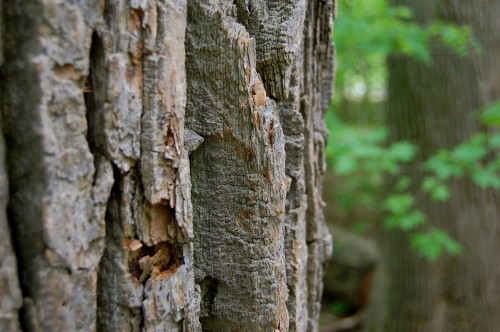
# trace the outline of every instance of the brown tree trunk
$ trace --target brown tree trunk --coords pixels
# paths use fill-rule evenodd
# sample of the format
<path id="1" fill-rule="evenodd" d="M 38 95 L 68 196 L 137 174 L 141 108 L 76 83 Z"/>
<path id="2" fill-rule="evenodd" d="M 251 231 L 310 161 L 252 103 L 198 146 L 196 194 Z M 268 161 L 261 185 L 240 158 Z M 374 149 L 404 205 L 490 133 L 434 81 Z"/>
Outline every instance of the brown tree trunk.
<path id="1" fill-rule="evenodd" d="M 366 330 L 377 331 L 497 331 L 500 324 L 498 312 L 500 305 L 500 266 L 497 261 L 500 247 L 500 230 L 498 193 L 491 190 L 482 190 L 473 184 L 469 178 L 450 183 L 451 199 L 444 204 L 433 203 L 427 198 L 417 194 L 418 207 L 426 213 L 430 222 L 429 226 L 437 226 L 447 231 L 464 245 L 464 252 L 458 257 L 443 257 L 436 263 L 429 263 L 420 258 L 409 248 L 409 234 L 405 232 L 387 231 L 384 240 L 383 263 L 378 275 L 379 280 L 383 280 L 383 287 L 376 289 Z M 394 57 L 389 60 L 389 81 L 388 122 L 394 140 L 406 139 L 418 144 L 420 151 L 419 160 L 423 161 L 442 147 L 451 148 L 470 137 L 473 133 L 483 130 L 478 124 L 475 111 L 500 97 L 500 68 L 498 64 L 500 56 L 496 35 L 500 28 L 500 3 L 489 1 L 396 1 L 414 9 L 421 23 L 439 19 L 461 25 L 465 24 L 471 26 L 474 36 L 483 44 L 484 52 L 466 57 L 459 57 L 450 48 L 435 44 L 432 49 L 434 55 L 433 65 L 427 66 L 413 60 Z M 416 192 L 423 175 L 418 161 L 405 171 L 414 178 Z"/>
<path id="2" fill-rule="evenodd" d="M 0 13 L 1 122 L 5 145 L 0 139 L 0 162 L 2 186 L 0 196 L 0 323 L 11 330 L 44 331 L 313 331 L 317 329 L 324 263 L 331 250 L 331 239 L 324 225 L 321 186 L 324 169 L 324 146 L 327 134 L 323 120 L 331 95 L 333 78 L 333 48 L 331 43 L 333 0 L 242 1 L 156 0 L 21 1 L 1 0 Z"/>

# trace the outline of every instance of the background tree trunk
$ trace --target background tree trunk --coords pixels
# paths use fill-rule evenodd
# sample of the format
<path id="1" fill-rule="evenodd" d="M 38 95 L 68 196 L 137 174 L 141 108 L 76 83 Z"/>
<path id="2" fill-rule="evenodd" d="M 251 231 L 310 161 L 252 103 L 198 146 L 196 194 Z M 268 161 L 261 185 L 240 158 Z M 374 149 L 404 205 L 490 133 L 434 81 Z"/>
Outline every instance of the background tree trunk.
<path id="1" fill-rule="evenodd" d="M 1 0 L 0 9 L 1 123 L 5 143 L 0 139 L 0 178 L 2 184 L 0 196 L 0 324 L 10 330 L 43 331 L 317 331 L 324 263 L 331 251 L 331 239 L 324 224 L 321 188 L 327 132 L 322 121 L 331 97 L 333 77 L 332 21 L 334 8 L 332 0 L 242 1 L 193 1 L 179 0 L 109 1 Z"/>
<path id="2" fill-rule="evenodd" d="M 500 231 L 498 194 L 492 190 L 480 190 L 469 178 L 450 183 L 451 200 L 443 204 L 432 203 L 428 198 L 416 195 L 417 206 L 427 214 L 432 226 L 436 226 L 446 230 L 465 246 L 461 256 L 441 258 L 438 263 L 430 264 L 417 256 L 409 247 L 409 236 L 407 232 L 387 231 L 384 238 L 383 262 L 377 276 L 384 284 L 375 283 L 375 296 L 372 302 L 366 330 L 371 331 L 497 331 L 500 324 L 498 313 L 500 306 L 500 266 L 498 262 Z M 432 50 L 434 56 L 433 65 L 427 66 L 413 60 L 394 57 L 389 60 L 389 94 L 387 119 L 394 140 L 406 139 L 418 144 L 420 150 L 419 161 L 423 161 L 442 147 L 451 148 L 470 137 L 474 133 L 484 129 L 479 126 L 475 111 L 500 97 L 500 76 L 498 39 L 500 3 L 483 0 L 479 1 L 404 1 L 396 2 L 413 8 L 419 21 L 424 23 L 440 19 L 460 25 L 470 25 L 474 35 L 483 44 L 484 52 L 465 57 L 456 56 L 453 50 L 442 45 L 435 45 Z M 413 177 L 415 193 L 422 180 L 421 166 L 418 162 L 404 171 Z"/>

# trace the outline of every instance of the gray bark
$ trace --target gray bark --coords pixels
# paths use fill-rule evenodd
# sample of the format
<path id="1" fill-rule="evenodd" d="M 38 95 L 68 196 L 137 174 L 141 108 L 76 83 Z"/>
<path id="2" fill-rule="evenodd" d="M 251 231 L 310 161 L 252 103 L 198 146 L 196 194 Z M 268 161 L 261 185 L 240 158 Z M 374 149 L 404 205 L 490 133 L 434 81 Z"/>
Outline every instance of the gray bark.
<path id="1" fill-rule="evenodd" d="M 0 268 L 0 322 L 12 330 L 41 331 L 300 331 L 316 331 L 324 263 L 331 250 L 331 239 L 324 225 L 321 191 L 326 135 L 323 118 L 332 90 L 333 49 L 331 43 L 332 1 L 188 1 L 182 0 L 104 1 L 93 0 L 76 2 L 2 0 L 3 19 L 0 27 L 1 111 L 6 158 L 0 165 L 0 179 L 9 179 L 0 196 L 0 250 L 3 259 Z M 3 164 L 8 170 L 2 177 Z M 7 200 L 9 215 L 5 217 Z"/>
<path id="2" fill-rule="evenodd" d="M 22 299 L 17 272 L 17 264 L 11 241 L 10 232 L 6 211 L 8 200 L 8 185 L 7 176 L 5 168 L 5 144 L 3 135 L 0 135 L 0 231 L 0 326 L 10 331 L 20 331 L 18 312 L 22 305 Z M 0 69 L 3 63 L 3 31 L 4 27 L 2 2 L 0 0 Z M 2 116 L 0 113 L 0 126 L 3 126 L 2 120 Z M 0 104 L 2 104 L 3 97 L 0 93 Z"/>
<path id="3" fill-rule="evenodd" d="M 5 168 L 5 144 L 3 135 L 0 135 L 0 231 L 0 322 L 0 326 L 9 331 L 20 331 L 18 312 L 22 305 L 22 299 L 17 272 L 17 264 L 11 241 L 10 232 L 6 211 L 8 200 L 8 185 L 7 176 Z M 3 63 L 3 25 L 2 4 L 0 0 L 0 68 Z M 0 113 L 0 126 L 3 126 L 2 117 Z M 2 99 L 0 94 L 0 103 L 2 103 Z"/>

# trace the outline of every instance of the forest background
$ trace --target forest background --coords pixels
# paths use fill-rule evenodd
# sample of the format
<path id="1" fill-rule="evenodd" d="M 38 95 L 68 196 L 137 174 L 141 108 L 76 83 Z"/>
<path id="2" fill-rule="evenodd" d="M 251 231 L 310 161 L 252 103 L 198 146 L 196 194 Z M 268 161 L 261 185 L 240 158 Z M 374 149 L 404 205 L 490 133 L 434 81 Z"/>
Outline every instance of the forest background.
<path id="1" fill-rule="evenodd" d="M 328 126 L 331 133 L 328 144 L 329 167 L 340 187 L 326 189 L 335 195 L 333 204 L 344 216 L 353 215 L 352 231 L 362 233 L 376 226 L 376 221 L 382 219 L 387 228 L 399 228 L 410 231 L 418 229 L 426 220 L 426 216 L 414 208 L 414 197 L 406 191 L 411 181 L 408 176 L 399 176 L 402 165 L 413 161 L 419 147 L 411 141 L 389 142 L 384 116 L 387 93 L 387 72 L 386 59 L 391 55 L 402 57 L 411 57 L 429 66 L 433 65 L 429 45 L 431 39 L 440 38 L 460 55 L 467 58 L 469 51 L 482 52 L 481 45 L 473 38 L 470 28 L 437 21 L 428 26 L 423 27 L 412 21 L 413 13 L 410 8 L 402 6 L 391 6 L 387 0 L 355 1 L 339 0 L 340 14 L 336 21 L 334 39 L 337 50 L 336 82 L 333 102 L 327 117 Z M 500 136 L 478 134 L 452 149 L 443 149 L 422 164 L 422 169 L 428 173 L 420 189 L 437 202 L 449 200 L 450 194 L 447 182 L 452 177 L 471 176 L 477 185 L 483 188 L 500 188 L 500 178 L 498 174 L 500 162 L 496 160 L 485 165 L 478 162 L 500 145 Z M 411 245 L 423 256 L 432 261 L 445 252 L 457 255 L 461 250 L 460 244 L 443 232 L 436 229 L 431 232 L 414 234 Z M 488 126 L 497 126 L 500 122 L 500 103 L 493 103 L 482 109 L 477 110 L 477 120 Z M 388 175 L 396 178 L 393 187 L 384 186 Z M 364 216 L 358 218 L 356 213 Z"/>
<path id="2" fill-rule="evenodd" d="M 327 209 L 327 220 L 332 224 L 346 228 L 353 232 L 380 240 L 380 229 L 404 231 L 409 234 L 407 246 L 431 265 L 447 257 L 458 257 L 467 249 L 448 232 L 437 226 L 416 203 L 423 195 L 436 204 L 446 204 L 454 193 L 449 183 L 461 179 L 469 179 L 483 190 L 497 190 L 500 186 L 500 161 L 495 156 L 500 143 L 500 137 L 494 132 L 500 121 L 500 103 L 493 102 L 474 110 L 474 119 L 483 130 L 471 135 L 459 144 L 451 147 L 442 147 L 424 160 L 418 160 L 419 150 L 426 148 L 413 141 L 391 139 L 387 121 L 388 59 L 411 59 L 429 68 L 434 67 L 434 62 L 431 45 L 437 43 L 445 45 L 457 56 L 464 58 L 483 53 L 485 49 L 469 25 L 461 25 L 448 21 L 433 20 L 424 25 L 416 21 L 414 11 L 406 6 L 394 6 L 385 0 L 358 1 L 339 0 L 339 14 L 335 23 L 334 39 L 337 51 L 335 95 L 327 119 L 330 135 L 327 152 L 329 171 L 325 194 L 330 205 Z M 338 314 L 349 312 L 349 306 L 341 300 L 330 303 L 330 310 Z M 419 182 L 414 184 L 415 178 L 405 170 L 407 165 L 415 165 L 423 175 Z M 334 251 L 343 251 L 337 246 Z"/>

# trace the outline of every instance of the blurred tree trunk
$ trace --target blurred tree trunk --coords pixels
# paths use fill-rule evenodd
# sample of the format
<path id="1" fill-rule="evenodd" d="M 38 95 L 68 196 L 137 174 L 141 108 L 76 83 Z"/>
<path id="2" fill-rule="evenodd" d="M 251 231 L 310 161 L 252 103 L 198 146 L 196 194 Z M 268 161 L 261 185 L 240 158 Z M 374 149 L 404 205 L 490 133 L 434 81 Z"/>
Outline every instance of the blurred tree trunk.
<path id="1" fill-rule="evenodd" d="M 333 49 L 331 38 L 334 6 L 332 0 L 241 1 L 161 0 L 126 1 L 90 0 L 78 1 L 0 0 L 0 69 L 1 127 L 5 142 L 0 139 L 0 324 L 10 330 L 47 331 L 317 331 L 324 263 L 331 251 L 331 238 L 324 224 L 321 194 L 327 133 L 323 119 L 331 97 L 333 77 Z"/>
<path id="2" fill-rule="evenodd" d="M 469 179 L 451 182 L 451 199 L 445 204 L 432 203 L 428 198 L 417 194 L 416 200 L 418 207 L 428 215 L 429 225 L 443 228 L 463 244 L 465 251 L 458 257 L 442 257 L 437 263 L 431 264 L 418 257 L 409 246 L 409 236 L 408 232 L 386 231 L 384 239 L 383 263 L 377 274 L 375 290 L 366 326 L 366 331 L 498 331 L 500 320 L 498 313 L 500 306 L 500 265 L 497 260 L 500 247 L 500 208 L 497 191 L 480 189 Z M 419 162 L 424 160 L 442 147 L 451 148 L 470 137 L 473 133 L 484 130 L 478 123 L 475 111 L 500 97 L 500 51 L 498 41 L 500 2 L 486 0 L 472 1 L 418 1 L 402 0 L 395 3 L 413 8 L 419 21 L 423 23 L 438 20 L 442 20 L 460 25 L 469 25 L 475 37 L 482 43 L 484 50 L 466 57 L 455 55 L 453 50 L 440 44 L 433 45 L 434 65 L 428 66 L 410 59 L 395 57 L 389 59 L 389 95 L 387 119 L 393 140 L 406 139 L 418 144 L 421 151 L 417 162 L 404 171 L 413 178 L 415 185 L 413 189 L 415 194 L 423 176 Z"/>

